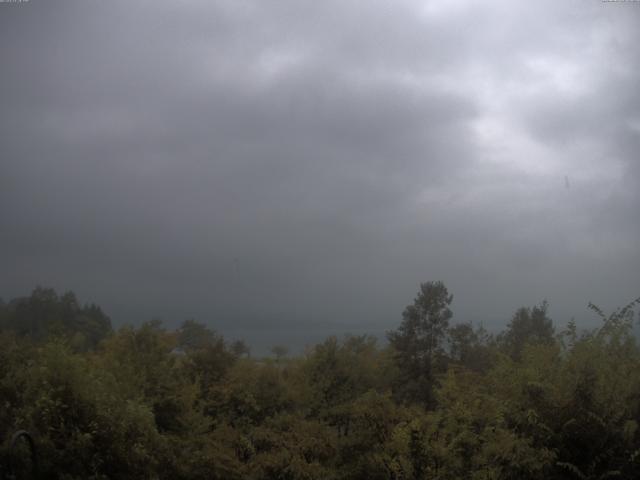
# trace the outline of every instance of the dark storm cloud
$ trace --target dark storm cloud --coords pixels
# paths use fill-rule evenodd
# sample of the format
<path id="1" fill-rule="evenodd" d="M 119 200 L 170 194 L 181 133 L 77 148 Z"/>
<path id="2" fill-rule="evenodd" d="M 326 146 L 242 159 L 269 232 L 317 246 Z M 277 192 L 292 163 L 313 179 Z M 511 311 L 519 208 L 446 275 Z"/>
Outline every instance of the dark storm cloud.
<path id="1" fill-rule="evenodd" d="M 174 321 L 193 315 L 228 332 L 285 325 L 320 332 L 393 328 L 420 281 L 442 279 L 454 290 L 459 317 L 500 324 L 517 305 L 549 298 L 563 322 L 591 299 L 610 307 L 639 293 L 638 222 L 631 220 L 639 205 L 637 152 L 639 129 L 637 35 L 633 21 L 639 18 L 640 8 L 612 6 L 598 2 L 530 2 L 516 7 L 510 2 L 261 2 L 100 2 L 86 1 L 32 2 L 0 5 L 1 106 L 0 213 L 3 217 L 0 256 L 5 269 L 0 286 L 4 297 L 23 293 L 38 283 L 77 290 L 81 297 L 98 301 L 120 321 L 137 321 L 157 314 Z"/>

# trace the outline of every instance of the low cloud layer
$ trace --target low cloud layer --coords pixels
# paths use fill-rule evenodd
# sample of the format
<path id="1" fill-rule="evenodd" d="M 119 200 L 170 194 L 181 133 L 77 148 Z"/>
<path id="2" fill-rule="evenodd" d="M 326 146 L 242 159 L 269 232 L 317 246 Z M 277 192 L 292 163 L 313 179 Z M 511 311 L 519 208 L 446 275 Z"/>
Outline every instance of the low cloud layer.
<path id="1" fill-rule="evenodd" d="M 173 323 L 192 316 L 234 336 L 270 330 L 273 338 L 295 334 L 301 343 L 313 335 L 393 329 L 422 281 L 442 279 L 454 294 L 456 319 L 481 321 L 490 327 L 502 326 L 516 307 L 548 299 L 558 324 L 574 316 L 588 325 L 587 301 L 612 308 L 640 295 L 640 161 L 640 54 L 640 4 L 632 2 L 397 1 L 216 1 L 152 2 L 65 0 L 31 2 L 0 5 L 0 219 L 0 294 L 5 298 L 26 293 L 38 283 L 76 291 L 82 299 L 102 304 L 117 323 L 142 321 L 158 315 Z"/>

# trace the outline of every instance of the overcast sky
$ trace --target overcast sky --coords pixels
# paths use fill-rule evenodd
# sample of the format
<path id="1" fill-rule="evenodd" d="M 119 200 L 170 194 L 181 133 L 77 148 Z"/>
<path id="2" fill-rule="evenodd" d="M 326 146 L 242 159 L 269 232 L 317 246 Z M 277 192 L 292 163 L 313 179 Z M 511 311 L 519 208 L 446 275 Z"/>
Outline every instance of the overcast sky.
<path id="1" fill-rule="evenodd" d="M 288 0 L 166 1 L 31 0 L 23 3 L 0 3 L 0 296 L 6 299 L 27 294 L 38 284 L 76 292 L 82 301 L 98 302 L 117 324 L 161 317 L 170 325 L 193 316 L 232 337 L 246 336 L 250 342 L 305 342 L 344 331 L 380 333 L 399 325 L 403 308 L 413 300 L 421 281 L 442 280 L 454 295 L 454 318 L 500 328 L 518 306 L 549 300 L 553 319 L 561 326 L 573 316 L 585 325 L 595 321 L 585 308 L 590 300 L 608 310 L 640 296 L 640 2 L 439 0 L 403 1 Z"/>

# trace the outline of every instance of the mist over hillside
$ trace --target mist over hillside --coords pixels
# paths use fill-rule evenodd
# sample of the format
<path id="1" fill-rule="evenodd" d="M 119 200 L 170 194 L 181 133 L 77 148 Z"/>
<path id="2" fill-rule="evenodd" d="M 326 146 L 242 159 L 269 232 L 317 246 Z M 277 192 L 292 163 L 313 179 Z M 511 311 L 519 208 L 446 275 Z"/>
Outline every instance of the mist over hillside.
<path id="1" fill-rule="evenodd" d="M 640 478 L 640 221 L 640 1 L 592 0 L 277 0 L 0 0 L 0 480 L 36 478 L 51 480 L 595 480 Z"/>
<path id="2" fill-rule="evenodd" d="M 595 328 L 584 309 L 590 300 L 610 310 L 635 297 L 640 281 L 638 163 L 640 112 L 637 2 L 563 1 L 526 2 L 453 0 L 379 2 L 221 1 L 154 2 L 62 0 L 0 3 L 0 57 L 3 67 L 0 95 L 0 215 L 2 219 L 0 291 L 7 299 L 23 295 L 39 284 L 73 292 L 102 306 L 118 326 L 159 317 L 172 326 L 193 317 L 229 334 L 281 329 L 280 335 L 321 330 L 328 333 L 390 328 L 418 282 L 441 278 L 455 293 L 456 318 L 499 330 L 515 309 L 547 299 L 556 322 L 578 321 Z"/>

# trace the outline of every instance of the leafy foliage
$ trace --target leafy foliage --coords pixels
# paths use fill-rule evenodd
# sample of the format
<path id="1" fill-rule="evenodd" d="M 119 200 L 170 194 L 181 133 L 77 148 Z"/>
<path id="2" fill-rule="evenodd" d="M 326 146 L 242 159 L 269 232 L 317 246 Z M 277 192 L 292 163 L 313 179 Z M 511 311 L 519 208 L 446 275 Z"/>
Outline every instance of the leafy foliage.
<path id="1" fill-rule="evenodd" d="M 29 297 L 12 299 L 7 305 L 0 302 L 0 329 L 4 331 L 14 331 L 17 335 L 28 337 L 36 341 L 55 336 L 68 338 L 75 349 L 82 351 L 95 348 L 99 342 L 110 335 L 112 331 L 110 319 L 105 315 L 99 307 L 93 304 L 80 306 L 74 293 L 67 292 L 60 296 L 52 289 L 37 287 Z"/>
<path id="2" fill-rule="evenodd" d="M 505 332 L 499 336 L 498 341 L 505 352 L 515 359 L 520 358 L 523 350 L 527 344 L 538 343 L 553 343 L 554 339 L 554 329 L 552 321 L 547 315 L 548 303 L 545 301 L 538 306 L 531 308 L 522 307 L 517 310 L 509 323 Z"/>
<path id="3" fill-rule="evenodd" d="M 557 337 L 545 305 L 517 310 L 504 332 L 496 337 L 470 323 L 449 326 L 451 296 L 441 282 L 423 284 L 414 304 L 406 308 L 400 328 L 389 335 L 390 345 L 380 347 L 372 336 L 329 338 L 300 356 L 285 355 L 279 348 L 271 358 L 250 358 L 245 344 L 231 344 L 206 326 L 192 320 L 171 332 L 156 321 L 111 332 L 110 327 L 89 341 L 77 342 L 75 327 L 84 334 L 90 331 L 80 317 L 106 318 L 97 307 L 79 307 L 72 293 L 59 297 L 52 291 L 38 288 L 31 297 L 0 303 L 0 466 L 7 464 L 9 434 L 23 428 L 35 434 L 44 479 L 243 479 L 256 480 L 439 479 L 640 479 L 640 350 L 633 335 L 634 310 L 640 299 L 608 315 L 593 305 L 589 308 L 603 320 L 600 328 L 579 333 L 574 321 Z"/>

